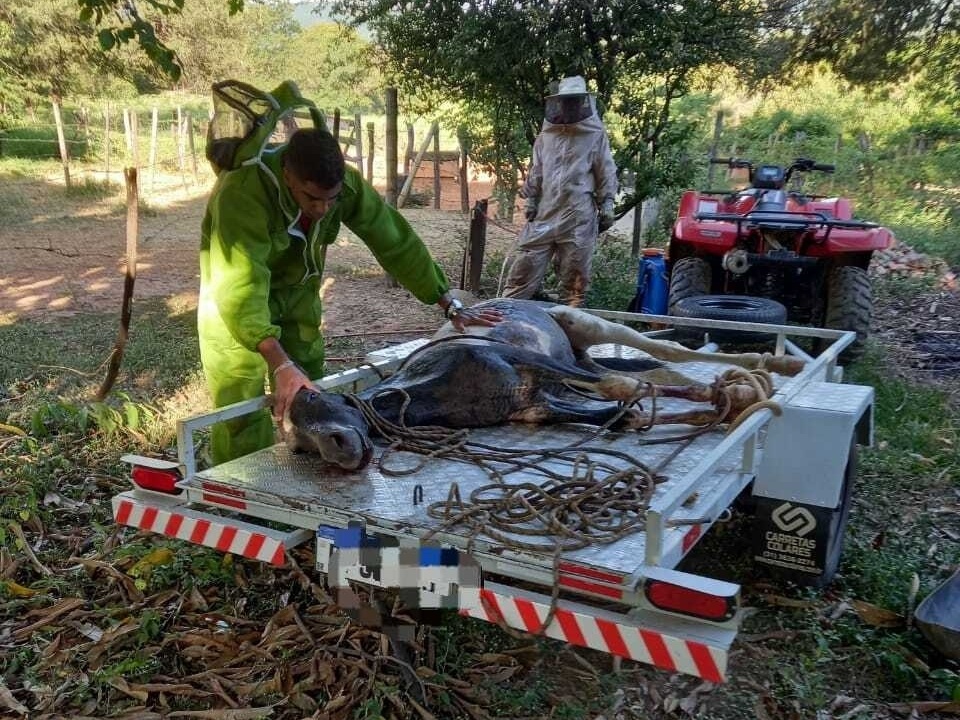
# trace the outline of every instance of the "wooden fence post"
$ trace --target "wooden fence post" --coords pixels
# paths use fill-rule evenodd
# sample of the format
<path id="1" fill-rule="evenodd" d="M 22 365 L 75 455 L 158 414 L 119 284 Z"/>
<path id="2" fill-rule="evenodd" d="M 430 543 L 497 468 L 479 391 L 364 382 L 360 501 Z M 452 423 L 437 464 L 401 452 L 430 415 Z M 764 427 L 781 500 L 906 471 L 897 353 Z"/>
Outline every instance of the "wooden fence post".
<path id="1" fill-rule="evenodd" d="M 151 137 L 149 156 L 149 164 L 151 172 L 151 189 L 155 184 L 156 169 L 159 115 L 158 109 L 156 106 L 152 108 Z"/>
<path id="2" fill-rule="evenodd" d="M 137 171 L 140 165 L 139 158 L 138 123 L 138 117 L 136 113 L 131 111 L 128 118 L 130 132 L 131 144 L 131 149 L 132 167 Z"/>
<path id="3" fill-rule="evenodd" d="M 85 140 L 89 143 L 90 138 L 89 119 L 89 112 L 87 106 L 83 104 L 80 111 L 80 118 Z"/>
<path id="4" fill-rule="evenodd" d="M 414 148 L 415 136 L 413 123 L 406 123 L 407 141 L 404 159 L 404 176 L 409 175 L 411 165 L 414 155 Z"/>
<path id="5" fill-rule="evenodd" d="M 386 89 L 386 123 L 385 136 L 386 185 L 385 196 L 387 203 L 393 206 L 397 206 L 397 131 L 398 109 L 398 97 L 396 88 L 391 87 Z"/>
<path id="6" fill-rule="evenodd" d="M 461 288 L 463 288 L 465 279 L 469 282 L 468 289 L 475 293 L 480 290 L 486 239 L 488 199 L 481 199 L 475 204 L 471 220 L 468 245 L 464 253 L 464 266 L 461 277 Z"/>
<path id="7" fill-rule="evenodd" d="M 839 163 L 839 158 L 842 142 L 842 133 L 838 133 L 835 141 L 834 148 L 833 164 L 836 170 Z M 830 174 L 830 192 L 833 194 L 836 182 L 836 172 Z"/>
<path id="8" fill-rule="evenodd" d="M 363 127 L 361 115 L 357 112 L 354 116 L 354 133 L 356 152 L 356 158 L 357 168 L 362 177 L 364 169 L 363 165 L 364 149 L 362 134 Z"/>
<path id="9" fill-rule="evenodd" d="M 441 204 L 441 178 L 440 176 L 441 164 L 439 142 L 439 124 L 435 122 L 432 130 L 434 138 L 433 147 L 434 151 L 433 174 L 433 191 L 434 195 L 433 202 L 433 208 L 439 211 Z"/>
<path id="10" fill-rule="evenodd" d="M 341 116 L 339 108 L 335 108 L 334 111 L 333 128 L 332 133 L 335 139 L 339 142 L 340 132 Z"/>
<path id="11" fill-rule="evenodd" d="M 469 211 L 469 183 L 468 170 L 469 148 L 469 140 L 465 130 L 462 126 L 458 131 L 458 140 L 460 151 L 459 176 L 460 183 L 461 211 L 465 213 Z"/>
<path id="12" fill-rule="evenodd" d="M 372 183 L 373 179 L 374 149 L 374 135 L 375 127 L 373 122 L 368 122 L 366 126 L 367 128 L 367 154 L 366 171 L 367 181 Z"/>
<path id="13" fill-rule="evenodd" d="M 198 168 L 196 151 L 194 139 L 194 130 L 191 111 L 187 110 L 185 118 L 186 128 L 189 149 L 191 157 L 191 165 L 194 183 L 198 183 Z"/>
<path id="14" fill-rule="evenodd" d="M 438 123 L 434 122 L 431 127 L 412 164 L 412 165 L 397 199 L 397 207 L 403 207 L 404 204 L 411 191 L 414 178 L 418 170 L 434 136 L 438 131 Z"/>
<path id="15" fill-rule="evenodd" d="M 387 87 L 385 101 L 386 109 L 385 148 L 386 172 L 386 179 L 385 198 L 387 203 L 395 207 L 397 206 L 397 139 L 398 103 L 398 92 L 396 87 Z M 399 283 L 393 276 L 389 276 L 387 284 L 391 287 L 399 287 Z"/>
<path id="16" fill-rule="evenodd" d="M 61 115 L 61 110 L 59 102 L 55 100 L 52 104 L 58 139 L 59 150 L 62 163 L 66 187 L 69 189 L 71 185 L 69 167 L 69 158 Z"/>
<path id="17" fill-rule="evenodd" d="M 183 111 L 181 106 L 176 107 L 176 133 L 178 164 L 178 168 L 182 174 L 185 167 L 185 151 L 183 125 Z"/>
<path id="18" fill-rule="evenodd" d="M 177 106 L 176 111 L 176 126 L 174 131 L 176 142 L 178 168 L 185 193 L 188 189 L 185 173 L 185 151 L 184 115 L 182 106 Z"/>
<path id="19" fill-rule="evenodd" d="M 124 130 L 125 145 L 128 159 L 132 154 L 132 144 L 130 128 L 130 113 L 129 108 L 124 108 L 122 113 Z"/>
<path id="20" fill-rule="evenodd" d="M 715 121 L 713 137 L 711 145 L 709 158 L 712 159 L 716 158 L 720 137 L 722 133 L 723 121 L 723 115 L 722 111 L 718 111 L 715 117 Z M 708 163 L 706 184 L 708 188 L 713 188 L 712 182 L 714 167 L 713 163 Z"/>
<path id="21" fill-rule="evenodd" d="M 110 119 L 109 102 L 106 102 L 104 106 L 105 129 L 104 136 L 105 179 L 109 182 L 110 164 Z"/>

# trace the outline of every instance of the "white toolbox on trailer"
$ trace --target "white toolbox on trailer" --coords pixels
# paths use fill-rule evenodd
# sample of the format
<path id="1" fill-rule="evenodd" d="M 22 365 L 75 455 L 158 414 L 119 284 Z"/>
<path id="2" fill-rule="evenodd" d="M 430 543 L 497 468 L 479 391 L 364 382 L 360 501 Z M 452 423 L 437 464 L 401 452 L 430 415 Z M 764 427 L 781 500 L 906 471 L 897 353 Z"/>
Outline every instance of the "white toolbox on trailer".
<path id="1" fill-rule="evenodd" d="M 836 569 L 850 501 L 856 445 L 872 442 L 872 388 L 839 383 L 838 353 L 854 339 L 849 332 L 595 311 L 606 319 L 691 325 L 699 328 L 758 329 L 777 334 L 776 350 L 805 356 L 808 366 L 796 378 L 775 377 L 779 416 L 767 408 L 753 414 L 728 435 L 718 428 L 681 441 L 661 442 L 678 434 L 678 426 L 658 426 L 647 432 L 612 433 L 575 425 L 535 427 L 516 424 L 470 430 L 471 441 L 502 448 L 537 450 L 566 447 L 594 434 L 584 451 L 597 448 L 603 462 L 616 464 L 616 453 L 639 460 L 659 478 L 644 514 L 644 529 L 611 542 L 558 552 L 526 549 L 428 514 L 429 505 L 449 499 L 454 483 L 462 498 L 492 481 L 480 467 L 448 459 L 392 454 L 387 461 L 394 473 L 404 461 L 420 468 L 401 476 L 381 470 L 384 446 L 378 443 L 373 462 L 359 472 L 330 471 L 313 455 L 291 453 L 283 443 L 208 469 L 197 470 L 193 434 L 219 421 L 263 408 L 263 397 L 179 422 L 177 463 L 129 455 L 134 488 L 112 499 L 116 522 L 280 566 L 288 549 L 313 539 L 316 567 L 333 587 L 346 588 L 352 582 L 397 590 L 407 607 L 457 609 L 463 614 L 717 682 L 725 678 L 728 653 L 739 625 L 739 585 L 675 570 L 676 566 L 751 483 L 758 513 L 755 559 L 801 579 L 828 580 Z M 423 340 L 370 354 L 369 365 L 326 377 L 317 383 L 326 390 L 355 391 L 375 383 Z M 790 340 L 800 335 L 834 341 L 822 355 L 811 359 Z M 725 366 L 686 362 L 682 371 L 709 383 Z M 636 350 L 603 345 L 592 351 L 598 356 L 631 356 Z M 519 471 L 506 478 L 511 483 L 543 481 L 543 475 Z M 658 408 L 665 411 L 690 407 L 682 401 L 657 398 Z"/>

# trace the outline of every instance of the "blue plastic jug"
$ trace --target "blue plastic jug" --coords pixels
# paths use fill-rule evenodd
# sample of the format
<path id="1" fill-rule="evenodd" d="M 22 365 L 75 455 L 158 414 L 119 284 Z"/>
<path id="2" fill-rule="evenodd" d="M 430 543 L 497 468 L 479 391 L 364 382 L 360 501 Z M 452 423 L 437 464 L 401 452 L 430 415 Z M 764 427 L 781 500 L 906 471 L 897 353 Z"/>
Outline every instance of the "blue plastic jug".
<path id="1" fill-rule="evenodd" d="M 669 281 L 666 268 L 666 263 L 663 250 L 656 248 L 648 248 L 643 251 L 638 267 L 637 286 L 637 297 L 634 303 L 639 305 L 639 312 L 647 314 L 666 315 L 669 287 Z"/>

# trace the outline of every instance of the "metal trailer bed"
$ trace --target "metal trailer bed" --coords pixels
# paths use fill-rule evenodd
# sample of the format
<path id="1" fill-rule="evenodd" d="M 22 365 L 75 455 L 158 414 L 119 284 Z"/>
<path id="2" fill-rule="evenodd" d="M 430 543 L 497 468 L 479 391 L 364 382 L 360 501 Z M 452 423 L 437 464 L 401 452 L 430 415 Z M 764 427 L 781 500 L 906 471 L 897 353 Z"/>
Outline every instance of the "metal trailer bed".
<path id="1" fill-rule="evenodd" d="M 770 409 L 756 412 L 730 434 L 715 429 L 681 443 L 650 444 L 653 439 L 677 435 L 678 426 L 660 426 L 644 433 L 601 433 L 587 444 L 627 453 L 662 475 L 646 511 L 645 529 L 610 543 L 557 553 L 518 549 L 427 515 L 429 504 L 447 499 L 454 481 L 463 497 L 491 480 L 482 468 L 435 457 L 408 476 L 388 476 L 380 471 L 381 444 L 368 468 L 356 473 L 329 472 L 312 455 L 291 453 L 282 443 L 218 466 L 198 471 L 194 454 L 194 433 L 216 422 L 264 407 L 262 398 L 180 421 L 178 431 L 179 462 L 126 457 L 135 466 L 180 473 L 177 496 L 136 487 L 113 499 L 117 522 L 281 565 L 287 549 L 312 538 L 316 540 L 316 568 L 341 583 L 356 581 L 379 587 L 413 587 L 422 607 L 457 607 L 461 613 L 714 681 L 725 678 L 728 651 L 739 625 L 738 585 L 674 570 L 681 560 L 751 482 L 758 501 L 768 503 L 767 531 L 759 540 L 757 561 L 803 573 L 823 573 L 833 546 L 840 544 L 849 498 L 850 437 L 872 440 L 872 388 L 839 384 L 838 353 L 854 339 L 849 332 L 595 311 L 606 319 L 692 325 L 700 329 L 760 329 L 777 335 L 776 350 L 806 357 L 805 371 L 792 378 L 776 377 L 774 398 L 784 411 L 778 418 Z M 471 440 L 499 447 L 535 450 L 569 446 L 593 431 L 580 426 L 507 426 L 470 430 Z M 326 377 L 318 383 L 323 389 L 353 391 L 374 383 L 424 340 L 370 354 L 370 365 Z M 421 544 L 458 550 L 453 568 L 426 568 L 385 548 L 418 548 Z M 833 341 L 829 348 L 814 360 L 790 339 L 801 335 Z M 726 366 L 686 362 L 679 367 L 692 376 L 710 383 Z M 636 351 L 616 345 L 593 348 L 595 356 L 632 356 Z M 419 457 L 398 452 L 389 458 L 390 468 L 420 463 Z M 659 398 L 657 407 L 666 412 L 691 407 L 685 401 Z M 359 545 L 380 547 L 376 569 Z M 514 473 L 506 482 L 541 481 L 543 477 Z M 647 334 L 668 337 L 671 329 Z"/>

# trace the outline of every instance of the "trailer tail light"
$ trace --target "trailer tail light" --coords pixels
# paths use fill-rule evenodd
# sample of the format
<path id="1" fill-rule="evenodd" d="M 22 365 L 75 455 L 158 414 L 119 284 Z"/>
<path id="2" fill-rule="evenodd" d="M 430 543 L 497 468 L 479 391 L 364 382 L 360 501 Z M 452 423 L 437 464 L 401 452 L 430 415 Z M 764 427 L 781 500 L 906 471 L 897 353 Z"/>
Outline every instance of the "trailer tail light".
<path id="1" fill-rule="evenodd" d="M 132 468 L 131 477 L 135 485 L 143 489 L 170 494 L 178 494 L 183 491 L 175 486 L 181 480 L 180 473 L 175 469 L 162 469 L 137 465 Z"/>
<path id="2" fill-rule="evenodd" d="M 736 595 L 728 596 L 715 595 L 659 580 L 647 579 L 644 588 L 645 596 L 651 604 L 659 609 L 708 620 L 717 621 L 724 621 L 733 617 L 736 611 Z"/>

